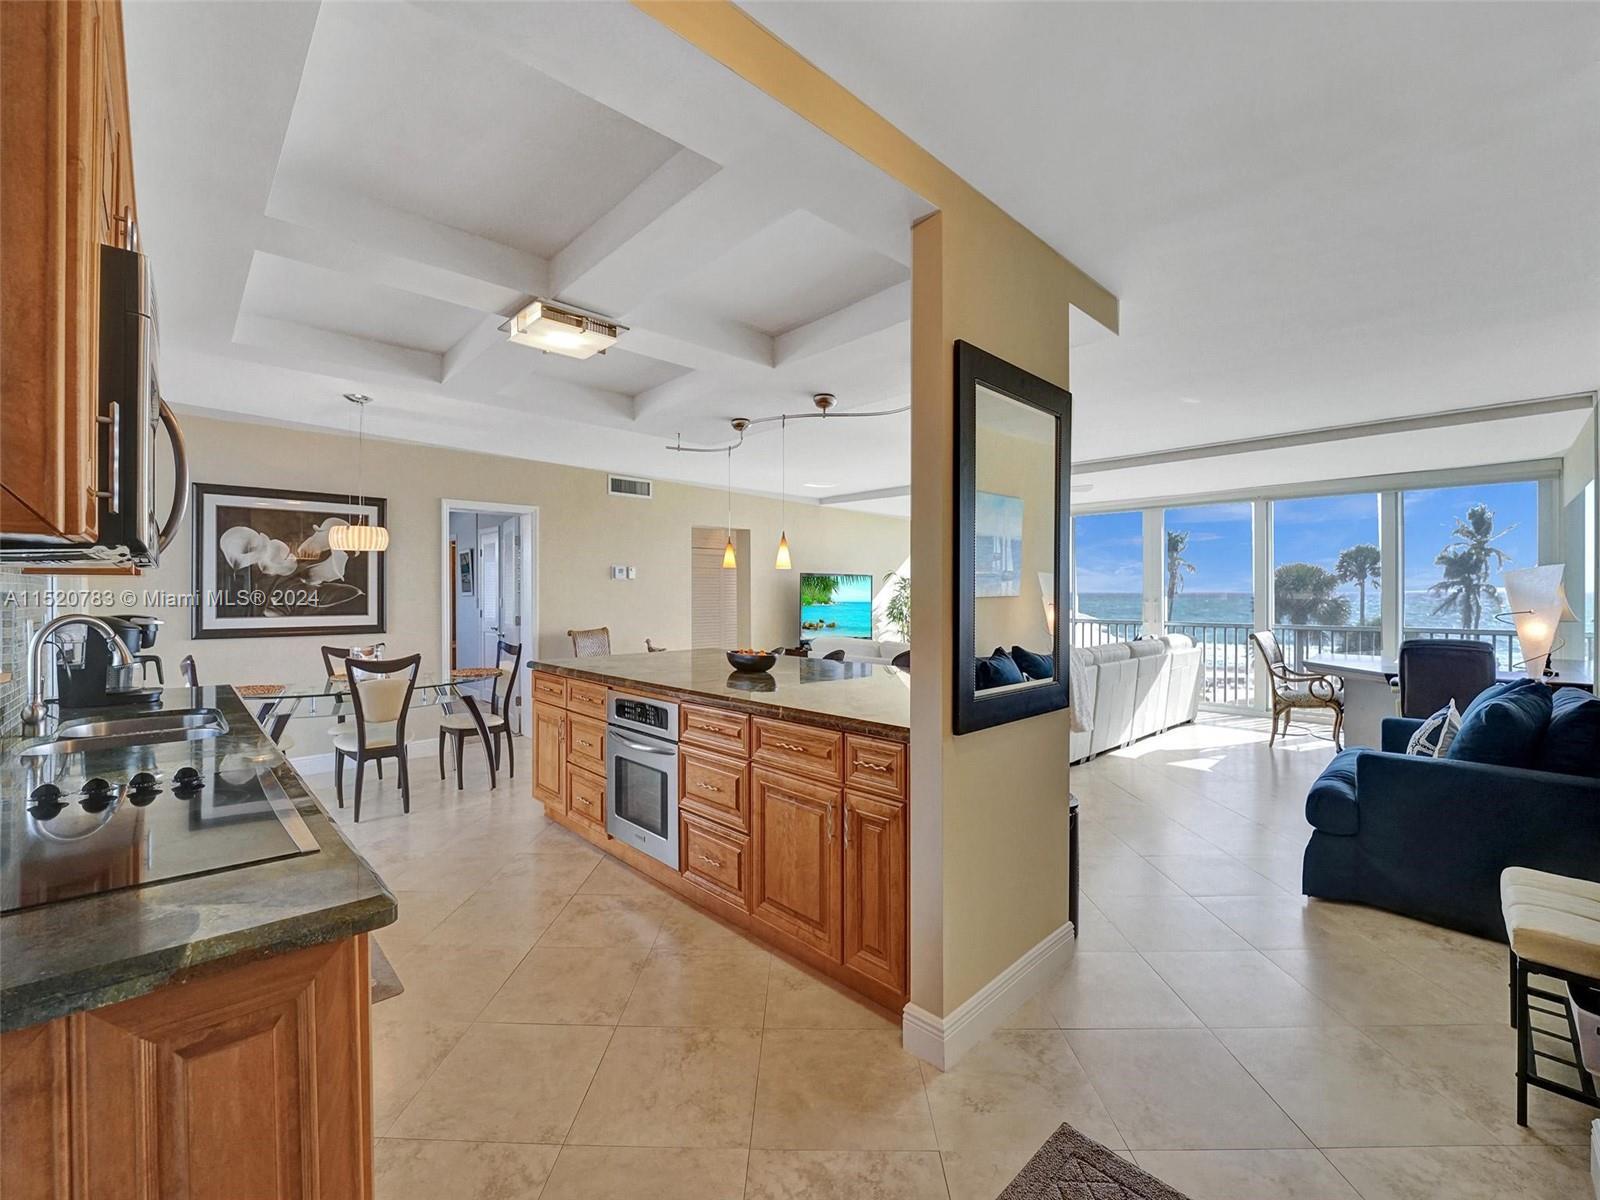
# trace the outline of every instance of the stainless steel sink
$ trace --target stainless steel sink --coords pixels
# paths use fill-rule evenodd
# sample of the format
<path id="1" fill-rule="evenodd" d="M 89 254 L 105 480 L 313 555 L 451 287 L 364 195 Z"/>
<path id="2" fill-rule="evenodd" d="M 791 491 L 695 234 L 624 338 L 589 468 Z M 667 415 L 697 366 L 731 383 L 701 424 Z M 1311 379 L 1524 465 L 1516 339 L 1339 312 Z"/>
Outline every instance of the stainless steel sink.
<path id="1" fill-rule="evenodd" d="M 219 710 L 211 707 L 180 710 L 169 710 L 113 719 L 97 718 L 70 719 L 59 724 L 52 740 L 29 747 L 20 752 L 22 757 L 46 757 L 79 752 L 151 744 L 212 738 L 228 733 L 229 725 Z"/>

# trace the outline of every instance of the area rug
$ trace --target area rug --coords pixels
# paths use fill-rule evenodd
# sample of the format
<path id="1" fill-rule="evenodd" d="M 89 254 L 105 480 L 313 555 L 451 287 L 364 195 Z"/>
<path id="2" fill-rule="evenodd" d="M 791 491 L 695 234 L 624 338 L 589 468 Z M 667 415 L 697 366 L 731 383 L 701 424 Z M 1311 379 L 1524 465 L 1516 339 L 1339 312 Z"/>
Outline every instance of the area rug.
<path id="1" fill-rule="evenodd" d="M 1189 1200 L 1185 1196 L 1065 1123 L 1060 1126 L 996 1200 Z"/>

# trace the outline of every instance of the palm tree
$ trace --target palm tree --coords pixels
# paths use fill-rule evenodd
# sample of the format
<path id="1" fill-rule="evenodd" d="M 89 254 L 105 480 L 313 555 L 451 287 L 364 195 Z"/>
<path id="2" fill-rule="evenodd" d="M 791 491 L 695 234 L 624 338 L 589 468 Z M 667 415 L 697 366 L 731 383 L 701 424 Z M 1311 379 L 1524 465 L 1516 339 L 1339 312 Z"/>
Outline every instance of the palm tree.
<path id="1" fill-rule="evenodd" d="M 1484 600 L 1498 601 L 1498 592 L 1491 580 L 1491 573 L 1510 560 L 1505 552 L 1493 544 L 1517 527 L 1513 526 L 1496 533 L 1494 529 L 1494 513 L 1481 503 L 1470 506 L 1464 518 L 1455 521 L 1452 542 L 1439 552 L 1434 562 L 1442 569 L 1442 578 L 1428 589 L 1441 600 L 1433 611 L 1434 615 L 1453 609 L 1458 613 L 1463 628 L 1474 629 L 1481 627 Z"/>
<path id="2" fill-rule="evenodd" d="M 1369 543 L 1364 543 L 1344 549 L 1339 555 L 1333 572 L 1339 581 L 1356 584 L 1359 594 L 1359 624 L 1365 626 L 1367 622 L 1366 605 L 1368 584 L 1378 585 L 1381 578 L 1381 555 L 1378 547 Z"/>
<path id="3" fill-rule="evenodd" d="M 1340 576 L 1318 565 L 1300 562 L 1280 565 L 1274 573 L 1275 606 L 1278 620 L 1291 625 L 1345 625 L 1349 618 L 1349 601 L 1337 594 Z"/>
<path id="4" fill-rule="evenodd" d="M 1167 619 L 1172 619 L 1176 595 L 1183 589 L 1183 573 L 1195 573 L 1197 566 L 1183 557 L 1190 537 L 1189 531 L 1168 530 L 1166 534 L 1166 577 Z"/>

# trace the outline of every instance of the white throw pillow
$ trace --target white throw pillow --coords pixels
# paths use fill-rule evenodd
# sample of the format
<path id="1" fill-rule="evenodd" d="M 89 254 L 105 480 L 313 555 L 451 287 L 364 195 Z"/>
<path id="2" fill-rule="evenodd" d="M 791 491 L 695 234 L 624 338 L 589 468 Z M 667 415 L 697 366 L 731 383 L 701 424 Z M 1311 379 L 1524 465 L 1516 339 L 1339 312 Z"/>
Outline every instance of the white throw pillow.
<path id="1" fill-rule="evenodd" d="M 1426 719 L 1409 740 L 1405 753 L 1414 756 L 1443 758 L 1459 731 L 1461 716 L 1452 700 L 1447 706 Z"/>

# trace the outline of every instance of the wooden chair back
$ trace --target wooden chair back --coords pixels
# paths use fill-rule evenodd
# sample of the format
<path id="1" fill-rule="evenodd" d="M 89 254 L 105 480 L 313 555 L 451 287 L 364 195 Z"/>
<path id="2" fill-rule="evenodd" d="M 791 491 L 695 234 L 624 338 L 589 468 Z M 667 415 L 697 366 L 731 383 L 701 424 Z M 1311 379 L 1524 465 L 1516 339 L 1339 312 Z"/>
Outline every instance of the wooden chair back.
<path id="1" fill-rule="evenodd" d="M 350 695 L 356 718 L 358 754 L 366 752 L 370 726 L 392 723 L 395 727 L 394 744 L 404 754 L 406 722 L 420 666 L 421 654 L 393 660 L 346 658 L 342 667 L 350 685 Z"/>

